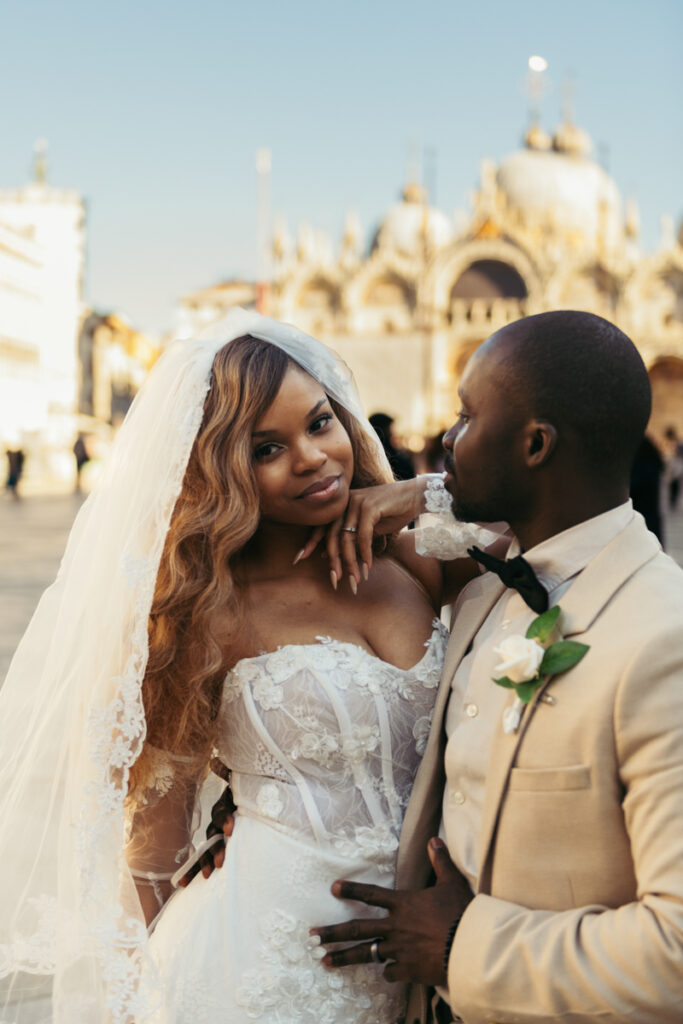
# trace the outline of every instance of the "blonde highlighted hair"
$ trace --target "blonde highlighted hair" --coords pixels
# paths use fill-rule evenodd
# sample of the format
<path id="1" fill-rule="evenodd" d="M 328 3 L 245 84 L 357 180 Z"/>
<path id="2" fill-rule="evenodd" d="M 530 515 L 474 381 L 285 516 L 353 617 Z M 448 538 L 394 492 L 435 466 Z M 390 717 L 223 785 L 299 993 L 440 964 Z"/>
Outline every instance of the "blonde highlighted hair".
<path id="1" fill-rule="evenodd" d="M 239 569 L 240 554 L 259 526 L 259 497 L 253 470 L 252 429 L 274 401 L 291 360 L 284 351 L 271 343 L 246 336 L 231 341 L 216 353 L 201 425 L 196 437 L 164 545 L 149 621 L 149 657 L 142 690 L 148 732 L 143 750 L 131 772 L 129 797 L 133 804 L 145 799 L 144 789 L 150 772 L 151 748 L 161 749 L 178 758 L 175 764 L 176 782 L 192 782 L 201 776 L 210 757 L 223 680 L 230 666 L 223 642 L 216 636 L 216 620 L 230 617 L 237 632 L 241 621 Z M 354 456 L 353 488 L 369 486 L 391 480 L 375 446 L 355 418 L 328 395 L 333 410 L 350 437 Z"/>

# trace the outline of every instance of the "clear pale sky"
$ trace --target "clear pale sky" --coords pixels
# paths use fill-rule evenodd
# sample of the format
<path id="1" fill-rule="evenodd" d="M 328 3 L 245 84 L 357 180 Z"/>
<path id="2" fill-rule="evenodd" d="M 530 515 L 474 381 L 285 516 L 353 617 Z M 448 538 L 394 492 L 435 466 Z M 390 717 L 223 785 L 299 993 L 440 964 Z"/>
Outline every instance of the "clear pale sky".
<path id="1" fill-rule="evenodd" d="M 640 205 L 644 249 L 657 249 L 660 215 L 671 214 L 677 226 L 683 213 L 683 1 L 673 0 L 575 0 L 562 2 L 350 0 L 337 4 L 308 0 L 193 0 L 117 0 L 0 0 L 0 188 L 23 184 L 30 175 L 34 139 L 49 140 L 49 181 L 81 190 L 89 212 L 86 300 L 98 309 L 123 311 L 142 329 L 160 332 L 173 328 L 176 300 L 196 288 L 256 271 L 256 150 L 265 146 L 272 150 L 272 212 L 286 217 L 292 230 L 304 219 L 339 240 L 346 208 L 358 210 L 367 239 L 402 187 L 411 148 L 432 147 L 436 152 L 436 203 L 447 213 L 467 207 L 469 193 L 477 184 L 481 157 L 499 159 L 519 147 L 527 121 L 527 59 L 540 53 L 549 63 L 541 108 L 543 128 L 552 131 L 559 121 L 565 80 L 572 75 L 575 122 L 606 148 L 607 166 L 625 197 L 633 195 Z"/>

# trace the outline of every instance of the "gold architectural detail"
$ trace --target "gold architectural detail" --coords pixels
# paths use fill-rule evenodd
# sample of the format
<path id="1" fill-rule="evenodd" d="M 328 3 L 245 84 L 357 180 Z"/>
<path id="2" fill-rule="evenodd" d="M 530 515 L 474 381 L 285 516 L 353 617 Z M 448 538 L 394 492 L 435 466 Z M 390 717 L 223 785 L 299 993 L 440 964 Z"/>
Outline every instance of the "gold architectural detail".
<path id="1" fill-rule="evenodd" d="M 369 253 L 362 254 L 357 219 L 347 227 L 337 256 L 321 250 L 310 227 L 300 232 L 298 253 L 277 234 L 270 314 L 319 335 L 342 355 L 352 367 L 369 413 L 381 409 L 394 415 L 405 436 L 446 426 L 453 416 L 457 378 L 471 352 L 493 331 L 524 315 L 560 308 L 581 308 L 612 319 L 635 340 L 649 366 L 665 356 L 683 360 L 683 245 L 672 233 L 661 253 L 648 257 L 637 249 L 637 219 L 632 204 L 624 215 L 617 186 L 602 167 L 587 156 L 591 140 L 573 122 L 568 109 L 550 147 L 550 137 L 535 122 L 527 134 L 526 147 L 498 164 L 482 161 L 481 180 L 469 212 L 450 222 L 444 213 L 428 205 L 426 191 L 409 179 L 401 202 L 392 206 L 376 231 Z M 184 324 L 190 329 L 216 318 L 231 305 L 248 304 L 244 283 L 234 282 L 189 296 L 180 306 Z M 675 424 L 683 435 L 683 396 Z"/>
<path id="2" fill-rule="evenodd" d="M 502 232 L 499 225 L 495 223 L 488 217 L 476 230 L 474 234 L 474 238 L 493 239 L 501 237 Z"/>

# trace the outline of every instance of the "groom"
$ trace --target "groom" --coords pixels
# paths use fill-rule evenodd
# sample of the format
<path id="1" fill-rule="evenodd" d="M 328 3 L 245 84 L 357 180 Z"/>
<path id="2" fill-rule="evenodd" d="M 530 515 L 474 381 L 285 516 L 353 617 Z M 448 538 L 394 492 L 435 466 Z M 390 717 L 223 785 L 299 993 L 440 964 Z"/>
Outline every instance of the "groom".
<path id="1" fill-rule="evenodd" d="M 679 1024 L 683 1019 L 683 572 L 664 554 L 628 501 L 630 467 L 650 414 L 648 375 L 634 345 L 615 326 L 591 314 L 562 310 L 523 319 L 493 334 L 470 361 L 460 387 L 461 412 L 444 439 L 448 485 L 458 519 L 509 522 L 515 538 L 508 559 L 522 551 L 554 606 L 560 605 L 560 636 L 588 648 L 579 662 L 543 680 L 520 714 L 513 690 L 494 685 L 494 676 L 524 674 L 523 664 L 500 666 L 506 637 L 519 646 L 537 614 L 491 571 L 466 586 L 458 602 L 430 737 L 406 814 L 399 853 L 396 892 L 342 880 L 333 884 L 334 895 L 387 909 L 387 917 L 316 928 L 328 951 L 324 962 L 332 969 L 372 960 L 388 961 L 387 979 L 416 981 L 406 1021 L 462 1019 L 467 1024 L 560 1021 L 564 1024 Z M 348 554 L 354 526 L 361 544 L 384 519 L 413 519 L 416 481 L 363 492 L 347 511 L 342 543 Z M 358 944 L 340 950 L 333 944 L 351 939 Z"/>

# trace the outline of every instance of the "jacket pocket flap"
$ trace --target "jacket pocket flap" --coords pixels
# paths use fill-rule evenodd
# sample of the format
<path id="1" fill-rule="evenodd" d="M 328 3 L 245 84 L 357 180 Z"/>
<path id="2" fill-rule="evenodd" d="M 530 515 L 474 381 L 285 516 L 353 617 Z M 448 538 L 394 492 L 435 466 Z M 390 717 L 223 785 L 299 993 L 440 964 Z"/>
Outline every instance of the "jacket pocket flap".
<path id="1" fill-rule="evenodd" d="M 513 768 L 510 773 L 509 784 L 509 790 L 526 791 L 555 791 L 585 789 L 590 788 L 591 780 L 591 774 L 590 767 L 585 765 L 574 765 L 565 767 L 529 769 L 521 768 Z"/>

